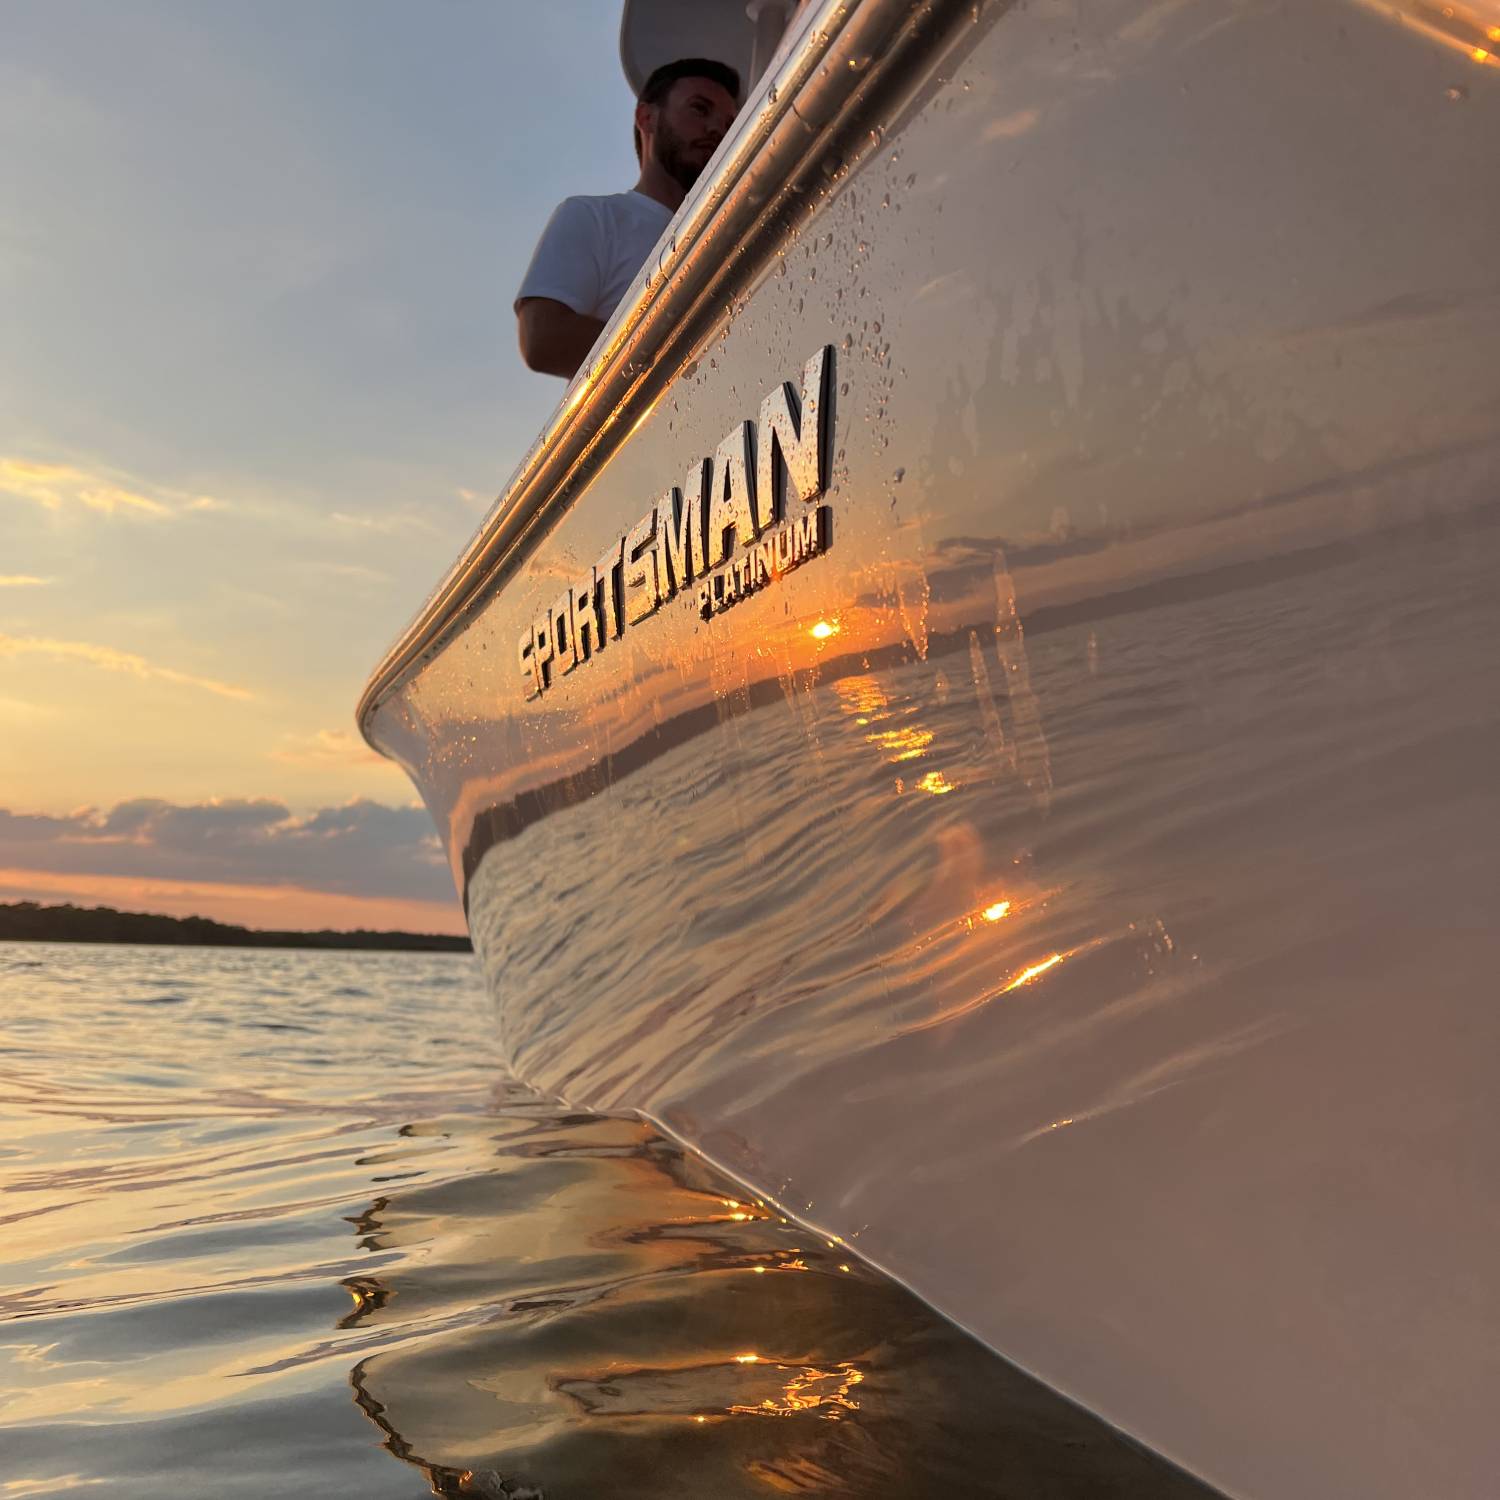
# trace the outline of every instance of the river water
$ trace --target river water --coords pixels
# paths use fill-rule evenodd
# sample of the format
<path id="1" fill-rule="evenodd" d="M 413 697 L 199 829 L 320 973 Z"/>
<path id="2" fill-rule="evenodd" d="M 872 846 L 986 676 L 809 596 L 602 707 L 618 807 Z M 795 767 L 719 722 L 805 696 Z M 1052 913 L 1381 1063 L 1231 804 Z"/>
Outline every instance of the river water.
<path id="1" fill-rule="evenodd" d="M 494 1055 L 490 1009 L 469 956 L 0 944 L 0 1495 L 399 1500 L 429 1494 L 558 1499 L 770 1496 L 1187 1496 L 1203 1492 L 939 1319 L 911 1294 L 750 1194 L 634 1116 L 573 1113 L 509 1081 Z"/>

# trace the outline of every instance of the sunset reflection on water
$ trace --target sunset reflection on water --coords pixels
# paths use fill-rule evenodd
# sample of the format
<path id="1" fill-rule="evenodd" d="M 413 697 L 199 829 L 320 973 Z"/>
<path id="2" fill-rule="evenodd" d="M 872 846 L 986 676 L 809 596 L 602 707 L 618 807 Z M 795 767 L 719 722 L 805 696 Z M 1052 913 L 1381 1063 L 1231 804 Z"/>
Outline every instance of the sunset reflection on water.
<path id="1" fill-rule="evenodd" d="M 840 1236 L 819 1234 L 632 1116 L 575 1112 L 509 1082 L 491 1054 L 492 1015 L 469 962 L 461 957 L 0 946 L 0 998 L 9 1022 L 0 1073 L 8 1215 L 0 1306 L 0 1439 L 7 1496 L 105 1489 L 118 1500 L 156 1500 L 163 1492 L 251 1500 L 282 1493 L 405 1500 L 427 1495 L 588 1500 L 690 1494 L 736 1499 L 806 1488 L 844 1497 L 1009 1496 L 1008 1479 L 1070 1465 L 1088 1494 L 1201 1494 L 971 1341 L 900 1286 L 861 1263 Z"/>

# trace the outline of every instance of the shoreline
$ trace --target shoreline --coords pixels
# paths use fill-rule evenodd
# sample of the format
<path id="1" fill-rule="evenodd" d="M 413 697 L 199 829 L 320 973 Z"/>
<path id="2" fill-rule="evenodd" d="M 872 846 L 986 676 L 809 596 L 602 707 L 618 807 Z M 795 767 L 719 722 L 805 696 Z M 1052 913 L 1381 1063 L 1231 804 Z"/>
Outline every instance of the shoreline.
<path id="1" fill-rule="evenodd" d="M 103 907 L 83 908 L 65 904 L 52 906 L 25 902 L 0 905 L 0 942 L 37 942 L 65 944 L 264 948 L 285 949 L 471 953 L 473 947 L 467 935 L 364 930 L 279 930 L 246 928 L 201 917 L 182 918 Z"/>

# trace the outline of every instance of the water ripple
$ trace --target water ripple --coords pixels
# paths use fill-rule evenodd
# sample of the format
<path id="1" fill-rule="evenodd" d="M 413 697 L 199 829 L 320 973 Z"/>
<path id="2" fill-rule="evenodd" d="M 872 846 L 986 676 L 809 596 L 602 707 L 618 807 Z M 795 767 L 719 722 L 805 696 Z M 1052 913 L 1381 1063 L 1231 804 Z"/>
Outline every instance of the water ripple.
<path id="1" fill-rule="evenodd" d="M 1196 1495 L 1202 1492 L 972 1342 L 850 1252 L 722 1175 L 634 1116 L 574 1112 L 508 1082 L 493 1060 L 491 1014 L 466 957 L 0 947 L 0 1000 L 12 1024 L 0 1088 L 6 1193 L 0 1256 L 0 1494 L 76 1495 L 106 1486 L 114 1500 L 183 1495 L 403 1500 L 425 1494 L 570 1500 L 806 1494 L 855 1497 Z"/>

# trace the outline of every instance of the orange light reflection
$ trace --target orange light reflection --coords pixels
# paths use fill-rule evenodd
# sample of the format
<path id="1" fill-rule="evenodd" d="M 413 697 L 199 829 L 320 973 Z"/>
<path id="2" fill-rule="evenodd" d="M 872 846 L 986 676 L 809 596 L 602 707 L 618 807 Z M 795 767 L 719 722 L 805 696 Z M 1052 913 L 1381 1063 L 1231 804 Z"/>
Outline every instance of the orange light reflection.
<path id="1" fill-rule="evenodd" d="M 812 1367 L 782 1368 L 787 1377 L 780 1400 L 768 1397 L 756 1404 L 734 1404 L 727 1408 L 729 1413 L 762 1416 L 791 1416 L 823 1408 L 821 1415 L 828 1420 L 838 1420 L 843 1413 L 859 1410 L 859 1403 L 851 1398 L 850 1391 L 863 1380 L 863 1372 L 851 1362 L 842 1362 L 831 1371 Z"/>
<path id="2" fill-rule="evenodd" d="M 1002 986 L 925 1019 L 911 1023 L 901 1028 L 902 1034 L 910 1034 L 934 1028 L 967 1015 L 987 1005 L 993 1000 L 1030 984 L 1065 961 L 1095 944 L 1090 943 L 1063 953 L 1054 953 L 1045 959 L 1030 965 L 1015 974 Z"/>
<path id="3" fill-rule="evenodd" d="M 1419 33 L 1466 54 L 1472 62 L 1482 65 L 1494 63 L 1497 59 L 1491 51 L 1478 44 L 1479 40 L 1500 41 L 1500 25 L 1492 24 L 1496 8 L 1494 0 L 1471 0 L 1467 5 L 1450 0 L 1387 0 L 1360 0 L 1367 8 L 1376 10 Z"/>
<path id="4" fill-rule="evenodd" d="M 1047 959 L 1024 970 L 1003 989 L 1002 993 L 1008 993 L 1030 983 L 1041 975 L 1064 961 L 1064 954 L 1054 954 Z"/>
<path id="5" fill-rule="evenodd" d="M 902 727 L 896 729 L 880 731 L 866 737 L 885 751 L 887 760 L 894 764 L 920 757 L 933 740 L 932 732 L 921 728 Z"/>

